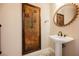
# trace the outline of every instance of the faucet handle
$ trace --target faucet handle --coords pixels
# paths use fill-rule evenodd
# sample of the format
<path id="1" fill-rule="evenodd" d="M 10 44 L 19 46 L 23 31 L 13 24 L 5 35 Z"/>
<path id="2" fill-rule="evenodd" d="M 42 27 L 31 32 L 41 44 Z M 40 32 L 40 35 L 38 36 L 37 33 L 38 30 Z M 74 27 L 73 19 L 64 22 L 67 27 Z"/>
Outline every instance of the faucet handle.
<path id="1" fill-rule="evenodd" d="M 64 34 L 64 37 L 68 36 Z"/>

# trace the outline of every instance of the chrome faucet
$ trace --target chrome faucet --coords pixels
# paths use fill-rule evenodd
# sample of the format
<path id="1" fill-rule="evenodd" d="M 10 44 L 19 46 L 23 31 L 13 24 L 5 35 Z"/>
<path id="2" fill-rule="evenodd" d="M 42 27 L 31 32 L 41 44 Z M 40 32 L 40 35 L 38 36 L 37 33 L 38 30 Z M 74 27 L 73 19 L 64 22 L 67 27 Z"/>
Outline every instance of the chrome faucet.
<path id="1" fill-rule="evenodd" d="M 62 32 L 60 30 L 58 33 L 58 36 L 63 36 Z"/>

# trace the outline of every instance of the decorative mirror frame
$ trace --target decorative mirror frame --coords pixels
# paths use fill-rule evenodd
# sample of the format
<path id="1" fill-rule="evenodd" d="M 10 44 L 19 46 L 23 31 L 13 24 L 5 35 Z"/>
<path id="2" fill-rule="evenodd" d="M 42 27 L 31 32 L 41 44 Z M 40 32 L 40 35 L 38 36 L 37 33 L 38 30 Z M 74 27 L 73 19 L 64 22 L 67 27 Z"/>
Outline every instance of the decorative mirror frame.
<path id="1" fill-rule="evenodd" d="M 70 23 L 72 23 L 77 17 L 79 10 L 77 9 L 79 9 L 78 5 L 71 3 L 67 3 L 69 4 L 66 4 L 60 7 L 55 13 L 53 19 L 54 24 L 60 27 L 66 26 L 71 24 Z M 67 6 L 69 5 L 71 5 L 75 6 L 76 10 L 76 13 L 69 23 L 66 24 L 62 26 L 59 25 L 55 23 L 55 17 L 57 13 L 62 7 Z"/>

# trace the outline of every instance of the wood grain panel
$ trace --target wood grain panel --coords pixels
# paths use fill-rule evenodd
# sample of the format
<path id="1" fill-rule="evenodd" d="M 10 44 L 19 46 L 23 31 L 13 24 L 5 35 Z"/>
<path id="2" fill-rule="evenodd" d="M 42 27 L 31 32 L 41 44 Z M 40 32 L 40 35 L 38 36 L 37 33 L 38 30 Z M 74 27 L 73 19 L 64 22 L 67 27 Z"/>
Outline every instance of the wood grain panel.
<path id="1" fill-rule="evenodd" d="M 23 21 L 23 54 L 27 53 L 38 50 L 41 48 L 41 37 L 40 39 L 41 36 L 40 31 L 41 33 L 40 27 L 41 29 L 40 22 L 40 8 L 29 4 L 22 4 L 22 10 L 23 8 L 22 12 L 23 16 L 22 14 L 23 18 L 22 17 Z"/>

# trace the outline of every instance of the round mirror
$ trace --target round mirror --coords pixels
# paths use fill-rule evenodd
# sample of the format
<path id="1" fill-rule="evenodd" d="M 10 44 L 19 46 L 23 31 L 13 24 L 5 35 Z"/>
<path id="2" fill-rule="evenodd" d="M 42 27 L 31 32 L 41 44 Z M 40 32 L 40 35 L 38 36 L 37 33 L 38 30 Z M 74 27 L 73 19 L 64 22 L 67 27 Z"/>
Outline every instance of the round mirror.
<path id="1" fill-rule="evenodd" d="M 58 26 L 65 26 L 71 23 L 72 23 L 72 21 L 76 18 L 77 14 L 77 12 L 78 6 L 75 4 L 67 4 L 59 8 L 56 12 L 54 16 L 54 20 L 53 18 L 55 24 Z"/>

